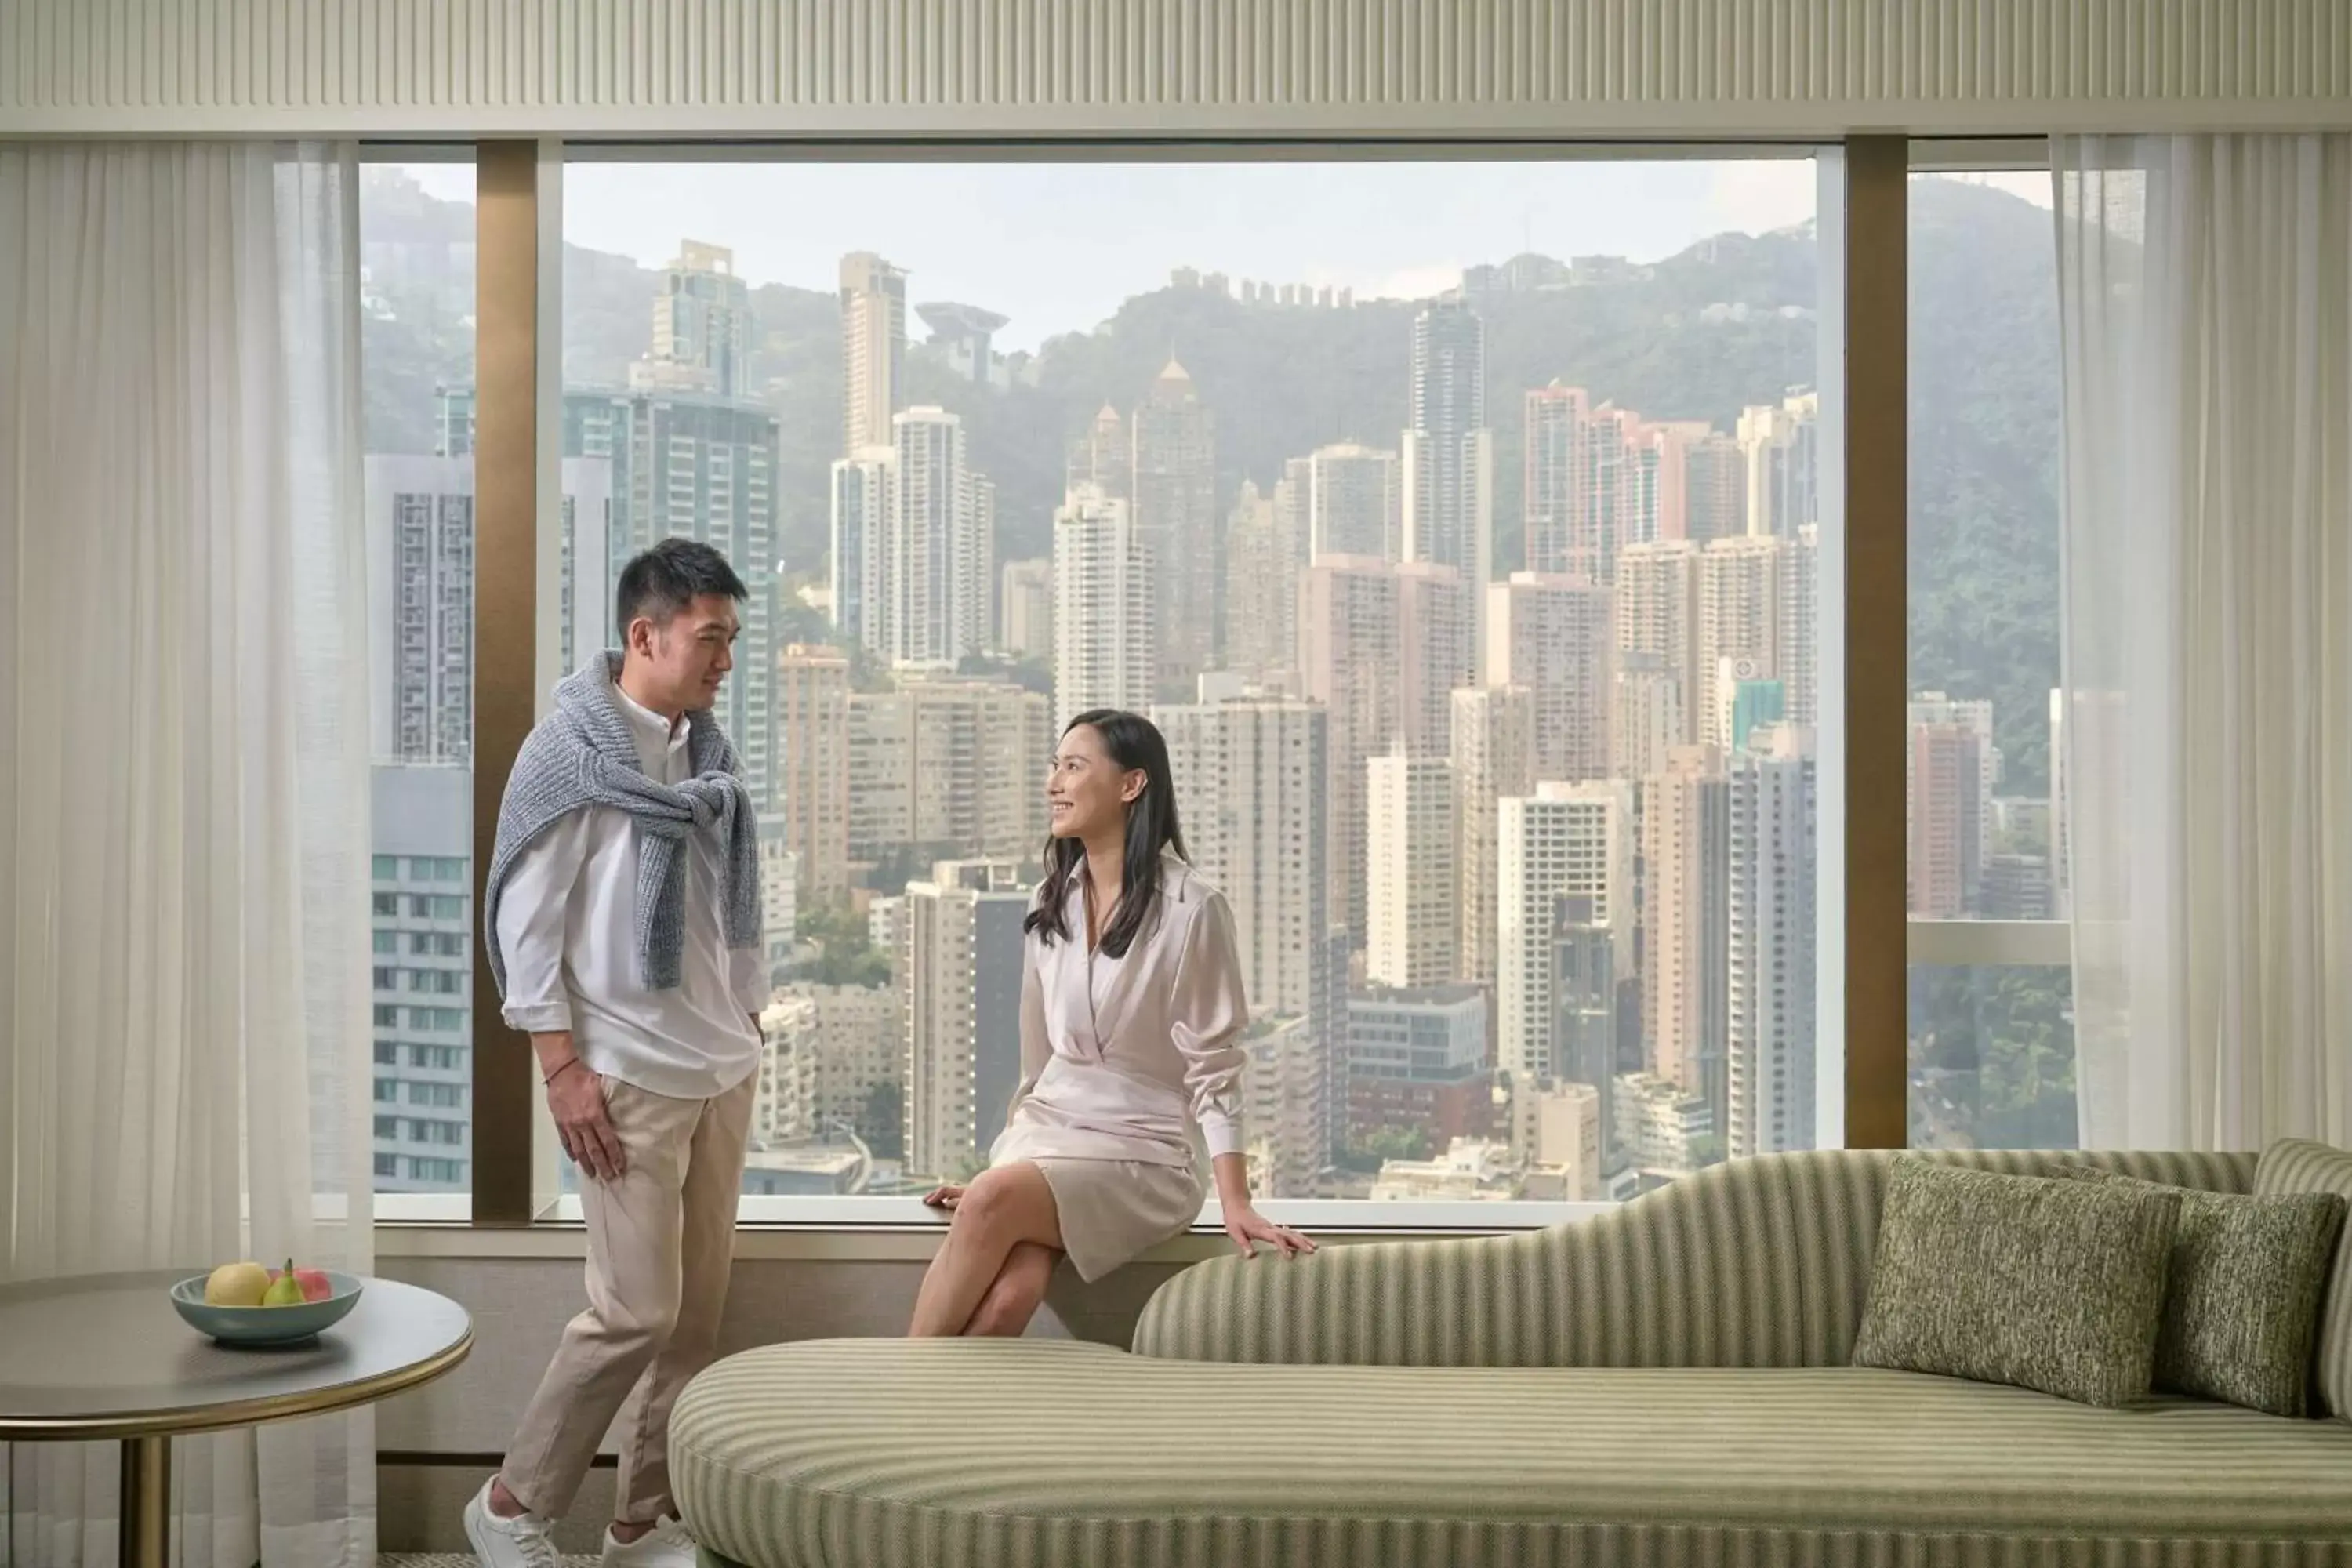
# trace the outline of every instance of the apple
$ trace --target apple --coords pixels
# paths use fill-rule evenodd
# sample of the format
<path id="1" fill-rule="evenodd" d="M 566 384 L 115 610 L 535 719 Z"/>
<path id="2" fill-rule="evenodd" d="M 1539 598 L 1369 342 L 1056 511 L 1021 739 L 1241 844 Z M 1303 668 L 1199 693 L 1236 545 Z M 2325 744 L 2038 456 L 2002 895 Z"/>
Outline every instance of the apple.
<path id="1" fill-rule="evenodd" d="M 305 1302 L 314 1302 L 326 1300 L 332 1295 L 332 1286 L 326 1273 L 316 1268 L 296 1268 L 293 1271 L 293 1277 Z M 283 1269 L 270 1271 L 269 1279 L 272 1283 L 284 1274 Z"/>

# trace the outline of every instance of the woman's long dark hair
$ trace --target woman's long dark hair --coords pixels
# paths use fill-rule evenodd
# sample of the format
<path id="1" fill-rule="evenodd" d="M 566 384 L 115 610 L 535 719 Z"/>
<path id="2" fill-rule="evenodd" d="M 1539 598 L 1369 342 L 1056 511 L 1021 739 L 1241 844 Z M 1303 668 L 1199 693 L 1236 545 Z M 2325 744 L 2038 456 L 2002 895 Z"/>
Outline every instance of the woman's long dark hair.
<path id="1" fill-rule="evenodd" d="M 1122 889 L 1113 917 L 1099 937 L 1099 949 L 1112 958 L 1123 957 L 1157 906 L 1160 886 L 1162 849 L 1172 849 L 1180 858 L 1187 858 L 1180 826 L 1167 746 L 1161 732 L 1147 719 L 1134 712 L 1108 709 L 1085 711 L 1071 720 L 1062 734 L 1082 726 L 1094 728 L 1112 763 L 1122 771 L 1139 771 L 1146 774 L 1142 791 L 1127 805 Z M 1024 919 L 1024 931 L 1041 932 L 1046 942 L 1070 939 L 1065 910 L 1071 878 L 1083 872 L 1086 847 L 1076 838 L 1049 837 L 1043 854 L 1045 874 L 1036 903 Z"/>

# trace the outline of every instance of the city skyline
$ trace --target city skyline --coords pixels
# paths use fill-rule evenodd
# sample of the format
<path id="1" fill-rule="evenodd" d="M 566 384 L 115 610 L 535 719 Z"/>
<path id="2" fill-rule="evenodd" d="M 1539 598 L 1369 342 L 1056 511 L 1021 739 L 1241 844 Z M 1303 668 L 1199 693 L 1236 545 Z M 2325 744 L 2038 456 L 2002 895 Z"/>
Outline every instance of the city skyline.
<path id="1" fill-rule="evenodd" d="M 791 889 L 767 910 L 779 1011 L 761 1074 L 777 1139 L 857 1138 L 856 1162 L 774 1152 L 759 1191 L 957 1174 L 986 1154 L 986 1104 L 1017 1055 L 1017 1016 L 988 992 L 1010 960 L 996 907 L 1020 908 L 1044 833 L 1039 789 L 1055 731 L 1086 706 L 1150 711 L 1169 733 L 1196 859 L 1234 902 L 1253 1004 L 1251 1152 L 1279 1194 L 1612 1196 L 1732 1154 L 1811 1146 L 1819 1090 L 1815 851 L 1820 404 L 1802 383 L 1726 423 L 1650 420 L 1566 380 L 1522 386 L 1490 373 L 1482 299 L 1565 284 L 1542 268 L 1502 268 L 1411 314 L 1405 425 L 1299 452 L 1234 486 L 1218 471 L 1219 407 L 1172 356 L 1141 395 L 1055 431 L 1066 458 L 1046 556 L 1003 558 L 992 482 L 974 466 L 966 415 L 910 400 L 904 384 L 905 267 L 866 249 L 838 256 L 842 350 L 826 576 L 814 587 L 758 581 L 729 701 L 762 805 L 763 863 Z M 567 393 L 562 599 L 567 647 L 625 555 L 664 534 L 709 538 L 734 554 L 808 500 L 773 487 L 776 416 L 746 397 L 746 286 L 730 247 L 688 240 L 671 247 L 628 390 Z M 437 413 L 438 455 L 370 455 L 377 601 L 404 610 L 379 628 L 378 690 L 401 761 L 446 765 L 467 730 L 470 393 L 449 388 Z M 2052 895 L 2046 822 L 2002 796 L 1990 707 L 1927 692 L 1913 705 L 1913 863 L 1945 918 Z M 443 984 L 429 967 L 379 986 L 379 1090 L 433 1096 L 446 1048 L 394 995 Z M 446 957 L 410 885 L 446 859 L 409 852 L 377 884 L 392 900 L 379 940 Z M 1537 571 L 1496 565 L 1496 427 L 1519 437 L 1516 522 Z M 966 334 L 947 362 L 982 390 L 1001 389 L 986 311 L 925 312 Z M 905 1026 L 897 1066 L 877 1068 L 872 1016 L 822 1004 L 846 987 L 890 994 Z M 394 1177 L 447 1173 L 424 1119 L 386 1114 Z M 1177 268 L 1177 289 L 1246 289 Z M 1428 1036 L 1400 1057 L 1375 1029 Z"/>

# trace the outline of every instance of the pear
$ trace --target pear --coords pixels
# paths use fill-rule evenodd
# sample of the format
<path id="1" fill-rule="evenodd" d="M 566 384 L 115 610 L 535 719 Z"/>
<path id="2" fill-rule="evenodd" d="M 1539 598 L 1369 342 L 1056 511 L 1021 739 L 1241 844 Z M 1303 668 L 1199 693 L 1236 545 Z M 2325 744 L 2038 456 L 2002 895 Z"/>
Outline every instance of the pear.
<path id="1" fill-rule="evenodd" d="M 266 1307 L 275 1307 L 304 1304 L 305 1295 L 289 1257 L 283 1271 L 276 1275 L 262 1296 L 260 1304 Z"/>
<path id="2" fill-rule="evenodd" d="M 208 1305 L 230 1307 L 252 1307 L 261 1305 L 269 1286 L 268 1273 L 257 1262 L 247 1260 L 218 1266 L 207 1278 L 204 1299 Z"/>

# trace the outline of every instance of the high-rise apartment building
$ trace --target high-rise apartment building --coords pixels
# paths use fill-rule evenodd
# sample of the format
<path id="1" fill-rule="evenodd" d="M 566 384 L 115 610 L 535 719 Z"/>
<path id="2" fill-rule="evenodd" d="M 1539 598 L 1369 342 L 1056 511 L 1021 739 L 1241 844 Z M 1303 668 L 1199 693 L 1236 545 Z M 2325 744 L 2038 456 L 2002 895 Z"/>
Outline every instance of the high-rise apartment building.
<path id="1" fill-rule="evenodd" d="M 1002 601 L 997 642 L 1002 652 L 1015 659 L 1051 659 L 1054 651 L 1052 563 L 1050 557 L 1005 563 L 1001 572 Z"/>
<path id="2" fill-rule="evenodd" d="M 909 883 L 906 892 L 907 1013 L 904 1105 L 906 1169 L 923 1175 L 957 1176 L 980 1167 L 1005 1120 L 1019 1079 L 1023 931 L 1029 897 L 1009 863 L 949 860 L 934 867 L 930 879 Z"/>
<path id="3" fill-rule="evenodd" d="M 465 763 L 470 761 L 473 724 L 475 534 L 472 458 L 370 455 L 363 464 L 363 515 L 369 561 L 372 755 L 378 761 Z M 612 468 L 601 457 L 562 459 L 557 657 L 565 669 L 575 668 L 590 649 L 614 647 Z"/>
<path id="4" fill-rule="evenodd" d="M 1055 733 L 1079 712 L 1105 707 L 1139 712 L 1150 705 L 1157 676 L 1154 598 L 1146 551 L 1127 503 L 1091 489 L 1074 489 L 1054 520 Z"/>
<path id="5" fill-rule="evenodd" d="M 773 1144 L 838 1136 L 846 1128 L 869 1142 L 897 1146 L 903 1131 L 897 1114 L 887 1129 L 875 1124 L 877 1105 L 903 1087 L 907 1026 L 904 998 L 890 986 L 784 985 L 761 1017 L 763 1052 L 753 1116 L 752 1138 Z"/>
<path id="6" fill-rule="evenodd" d="M 1491 984 L 1496 977 L 1499 823 L 1499 801 L 1533 793 L 1535 784 L 1534 697 L 1525 687 L 1494 686 L 1458 689 L 1452 696 L 1451 763 L 1456 795 L 1458 881 L 1455 906 L 1461 927 L 1461 980 Z"/>
<path id="7" fill-rule="evenodd" d="M 1908 911 L 1914 916 L 1933 919 L 1958 919 L 1978 912 L 1986 829 L 1981 735 L 1967 721 L 1917 722 L 1911 725 L 1908 768 Z"/>
<path id="8" fill-rule="evenodd" d="M 1403 559 L 1402 468 L 1396 453 L 1347 442 L 1318 449 L 1308 459 L 1308 560 L 1332 554 L 1398 560 Z"/>
<path id="9" fill-rule="evenodd" d="M 1023 863 L 1035 859 L 1047 829 L 1043 785 L 1054 740 L 1047 698 L 1010 682 L 907 675 L 888 692 L 850 692 L 845 699 L 848 850 L 855 858 L 877 858 L 915 845 L 942 847 L 960 858 Z"/>
<path id="10" fill-rule="evenodd" d="M 1182 367 L 1171 360 L 1133 414 L 1132 515 L 1148 556 L 1159 640 L 1157 686 L 1160 695 L 1179 701 L 1191 694 L 1196 675 L 1211 667 L 1220 648 L 1224 568 L 1223 521 L 1215 505 L 1215 454 L 1213 413 Z"/>
<path id="11" fill-rule="evenodd" d="M 1794 538 L 1800 528 L 1820 523 L 1818 469 L 1819 401 L 1816 393 L 1791 394 L 1780 405 L 1748 407 L 1739 419 L 1738 440 L 1746 462 L 1747 531 L 1749 536 Z"/>
<path id="12" fill-rule="evenodd" d="M 1657 679 L 1673 684 L 1671 704 L 1678 742 L 1697 733 L 1703 693 L 1697 667 L 1700 611 L 1700 547 L 1685 542 L 1664 542 L 1628 547 L 1621 553 L 1613 594 L 1613 620 L 1621 668 L 1641 672 L 1633 689 L 1620 694 L 1620 705 L 1635 725 L 1653 726 L 1669 703 L 1653 689 Z M 1640 733 L 1621 725 L 1612 745 L 1637 747 Z M 1633 779 L 1646 775 L 1620 768 L 1615 775 Z"/>
<path id="13" fill-rule="evenodd" d="M 696 392 L 732 399 L 750 395 L 750 358 L 755 336 L 755 321 L 747 284 L 734 273 L 731 249 L 685 239 L 678 257 L 666 268 L 653 307 L 650 356 L 631 367 L 631 385 L 636 388 Z"/>
<path id="14" fill-rule="evenodd" d="M 906 273 L 875 254 L 860 252 L 843 257 L 838 273 L 843 339 L 844 415 L 841 450 L 845 454 L 894 444 L 892 424 L 900 386 L 906 340 Z"/>
<path id="15" fill-rule="evenodd" d="M 1468 683 L 1465 649 L 1470 632 L 1465 585 L 1454 571 L 1428 563 L 1393 563 L 1368 557 L 1328 556 L 1311 564 L 1303 575 L 1300 600 L 1300 648 L 1306 693 L 1330 710 L 1331 741 L 1334 906 L 1360 946 L 1366 930 L 1364 804 L 1365 763 L 1370 757 L 1398 750 L 1415 757 L 1444 757 L 1449 751 L 1452 692 Z"/>
<path id="16" fill-rule="evenodd" d="M 1330 921 L 1327 801 L 1330 786 L 1328 710 L 1321 703 L 1269 693 L 1216 676 L 1203 678 L 1198 702 L 1153 707 L 1150 716 L 1168 742 L 1176 802 L 1194 865 L 1224 894 L 1233 914 L 1252 1016 L 1318 1016 L 1326 938 Z"/>
<path id="17" fill-rule="evenodd" d="M 1695 746 L 1670 750 L 1664 773 L 1641 781 L 1643 868 L 1643 1018 L 1647 1061 L 1653 1072 L 1708 1102 L 1721 1126 L 1726 1090 L 1727 1011 L 1728 796 L 1721 755 L 1711 747 Z"/>
<path id="18" fill-rule="evenodd" d="M 1812 732 L 1795 725 L 1766 725 L 1754 730 L 1728 763 L 1727 1014 L 1727 1152 L 1733 1158 L 1815 1147 L 1817 1079 L 1817 781 Z"/>
<path id="19" fill-rule="evenodd" d="M 1598 781 L 1572 784 L 1539 781 L 1531 795 L 1505 798 L 1500 802 L 1496 999 L 1498 1063 L 1522 1085 L 1560 1077 L 1555 1056 L 1554 947 L 1559 900 L 1565 895 L 1591 900 L 1588 923 L 1611 930 L 1615 937 L 1617 973 L 1631 969 L 1633 952 L 1631 923 L 1636 916 L 1633 890 L 1633 816 L 1631 786 L 1622 782 Z"/>
<path id="20" fill-rule="evenodd" d="M 1681 673 L 1657 654 L 1619 652 L 1612 690 L 1609 776 L 1634 781 L 1664 771 L 1667 749 L 1689 742 L 1684 709 L 1685 682 Z"/>
<path id="21" fill-rule="evenodd" d="M 1699 552 L 1697 626 L 1694 655 L 1698 680 L 1698 742 L 1728 750 L 1733 679 L 1773 679 L 1781 681 L 1789 721 L 1810 725 L 1817 716 L 1816 531 L 1809 526 L 1800 537 L 1750 536 L 1713 542 Z"/>
<path id="22" fill-rule="evenodd" d="M 1746 457 L 1737 437 L 1712 431 L 1690 440 L 1684 447 L 1684 538 L 1701 544 L 1747 532 Z"/>
<path id="23" fill-rule="evenodd" d="M 1295 674 L 1297 668 L 1297 615 L 1299 579 L 1306 557 L 1279 484 L 1271 497 L 1244 480 L 1227 526 L 1227 668 L 1256 681 Z"/>
<path id="24" fill-rule="evenodd" d="M 404 1193 L 467 1191 L 471 1183 L 471 993 L 474 931 L 471 889 L 471 771 L 460 765 L 420 762 L 375 766 L 372 779 L 373 1152 L 375 1191 Z"/>
<path id="25" fill-rule="evenodd" d="M 1071 447 L 1066 475 L 1066 491 L 1074 492 L 1089 488 L 1108 500 L 1133 501 L 1133 472 L 1134 456 L 1129 426 L 1116 408 L 1107 404 Z"/>
<path id="26" fill-rule="evenodd" d="M 1613 1106 L 1622 977 L 1617 965 L 1618 933 L 1596 915 L 1595 900 L 1587 892 L 1556 898 L 1551 932 L 1551 1071 L 1558 1085 L 1588 1087 L 1593 1096 L 1595 1174 L 1610 1171 L 1616 1133 Z"/>
<path id="27" fill-rule="evenodd" d="M 844 638 L 887 660 L 892 648 L 891 589 L 887 574 L 891 557 L 890 523 L 897 448 L 887 446 L 861 448 L 831 464 L 829 491 L 831 621 Z"/>
<path id="28" fill-rule="evenodd" d="M 1376 987 L 1349 995 L 1343 1068 L 1348 1097 L 1344 1140 L 1359 1143 L 1380 1132 L 1420 1132 L 1433 1149 L 1448 1149 L 1456 1139 L 1486 1137 L 1494 1120 L 1493 1074 L 1487 1060 L 1487 999 L 1479 987 L 1456 984 L 1409 988 Z"/>
<path id="29" fill-rule="evenodd" d="M 1491 682 L 1526 687 L 1535 702 L 1536 767 L 1538 778 L 1571 781 L 1609 776 L 1611 706 L 1616 655 L 1611 590 L 1585 578 L 1522 572 L 1489 586 L 1487 673 Z"/>
<path id="30" fill-rule="evenodd" d="M 778 658 L 776 731 L 781 759 L 779 798 L 785 843 L 795 856 L 800 893 L 813 906 L 831 906 L 845 900 L 848 892 L 850 773 L 848 763 L 849 664 L 845 656 L 832 647 L 793 644 L 781 650 Z"/>
<path id="31" fill-rule="evenodd" d="M 1408 987 L 1452 983 L 1460 966 L 1460 918 L 1455 904 L 1459 883 L 1454 781 L 1450 761 L 1398 754 L 1372 757 L 1368 763 L 1368 928 L 1366 977 L 1372 984 Z"/>
<path id="32" fill-rule="evenodd" d="M 1470 590 L 1472 658 L 1485 655 L 1483 587 L 1493 576 L 1493 438 L 1485 410 L 1486 349 L 1484 322 L 1466 300 L 1458 295 L 1429 303 L 1414 321 L 1408 427 L 1403 436 L 1404 555 L 1407 560 L 1453 567 Z"/>
<path id="33" fill-rule="evenodd" d="M 894 446 L 884 580 L 889 599 L 888 656 L 897 663 L 951 667 L 988 647 L 995 589 L 992 488 L 968 466 L 961 417 L 933 405 L 902 411 L 893 418 Z"/>

